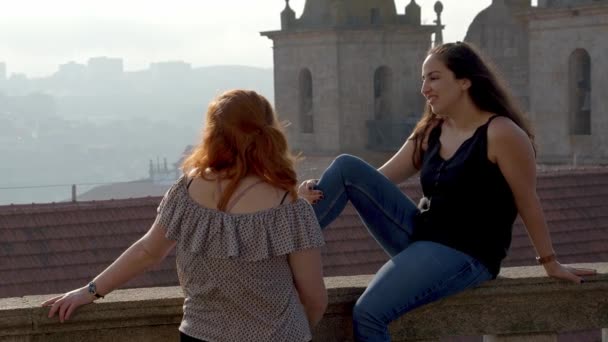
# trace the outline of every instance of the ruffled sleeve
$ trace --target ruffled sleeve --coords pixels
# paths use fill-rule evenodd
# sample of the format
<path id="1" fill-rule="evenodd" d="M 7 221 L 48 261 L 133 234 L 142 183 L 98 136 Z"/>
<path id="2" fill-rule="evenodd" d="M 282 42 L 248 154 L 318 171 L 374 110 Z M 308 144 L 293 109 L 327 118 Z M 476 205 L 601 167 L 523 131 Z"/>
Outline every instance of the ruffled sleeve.
<path id="1" fill-rule="evenodd" d="M 169 189 L 159 205 L 156 223 L 166 228 L 166 238 L 178 241 L 178 247 L 192 253 L 203 254 L 208 257 L 217 258 L 237 258 L 249 261 L 256 261 L 287 254 L 300 250 L 324 246 L 323 236 L 312 206 L 303 199 L 257 212 L 245 214 L 232 214 L 200 206 L 189 196 L 183 176 Z"/>
<path id="2" fill-rule="evenodd" d="M 179 236 L 180 236 L 182 216 L 186 211 L 182 188 L 185 187 L 184 183 L 186 179 L 183 175 L 170 187 L 163 197 L 157 209 L 157 215 L 154 223 L 166 228 L 166 238 L 173 240 L 178 240 Z"/>

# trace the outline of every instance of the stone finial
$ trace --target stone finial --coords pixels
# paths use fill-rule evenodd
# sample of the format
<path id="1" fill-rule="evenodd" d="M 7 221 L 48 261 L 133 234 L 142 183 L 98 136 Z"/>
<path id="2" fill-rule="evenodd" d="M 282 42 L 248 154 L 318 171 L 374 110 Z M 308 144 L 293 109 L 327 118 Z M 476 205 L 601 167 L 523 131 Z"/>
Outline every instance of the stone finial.
<path id="1" fill-rule="evenodd" d="M 442 5 L 441 1 L 437 1 L 434 6 L 434 10 L 439 18 L 444 8 L 443 3 Z"/>
<path id="2" fill-rule="evenodd" d="M 437 1 L 434 6 L 434 10 L 437 16 L 437 19 L 435 20 L 436 26 L 434 45 L 436 46 L 442 44 L 443 44 L 443 25 L 441 19 L 441 12 L 442 14 L 444 8 L 442 3 L 440 2 L 442 1 Z"/>
<path id="3" fill-rule="evenodd" d="M 409 4 L 406 6 L 405 11 L 405 15 L 407 23 L 419 26 L 421 23 L 421 7 L 417 4 L 415 0 L 411 0 Z"/>
<path id="4" fill-rule="evenodd" d="M 288 29 L 292 26 L 296 19 L 295 16 L 295 12 L 291 9 L 289 4 L 289 0 L 285 0 L 286 4 L 286 5 L 285 9 L 281 12 L 281 29 L 284 30 Z"/>

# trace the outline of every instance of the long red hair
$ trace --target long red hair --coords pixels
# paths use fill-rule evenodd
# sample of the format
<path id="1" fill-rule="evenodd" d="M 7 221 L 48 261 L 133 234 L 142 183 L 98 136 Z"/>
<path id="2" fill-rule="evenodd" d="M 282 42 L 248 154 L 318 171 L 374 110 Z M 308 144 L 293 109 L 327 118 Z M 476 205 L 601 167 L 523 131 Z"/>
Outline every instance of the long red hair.
<path id="1" fill-rule="evenodd" d="M 271 185 L 288 191 L 293 200 L 297 198 L 296 186 L 297 180 L 294 165 L 295 158 L 290 153 L 285 135 L 273 109 L 267 99 L 254 91 L 237 89 L 225 92 L 212 101 L 209 105 L 206 116 L 206 124 L 203 130 L 202 140 L 185 160 L 182 166 L 184 173 L 208 179 L 207 170 L 211 171 L 216 175 L 230 180 L 218 203 L 218 209 L 224 212 L 230 198 L 241 180 L 248 175 L 255 175 Z"/>

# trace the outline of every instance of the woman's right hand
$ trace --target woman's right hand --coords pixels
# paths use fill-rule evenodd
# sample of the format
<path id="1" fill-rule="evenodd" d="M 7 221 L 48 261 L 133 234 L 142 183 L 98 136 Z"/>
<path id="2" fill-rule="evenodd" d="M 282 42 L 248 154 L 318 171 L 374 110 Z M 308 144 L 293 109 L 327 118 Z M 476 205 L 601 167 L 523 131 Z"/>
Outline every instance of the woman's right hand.
<path id="1" fill-rule="evenodd" d="M 310 179 L 302 182 L 298 189 L 298 193 L 299 197 L 306 199 L 310 204 L 316 204 L 319 200 L 323 199 L 323 192 L 319 190 L 315 190 L 315 186 L 317 185 L 318 179 Z"/>
<path id="2" fill-rule="evenodd" d="M 548 276 L 558 279 L 570 281 L 574 282 L 579 284 L 584 282 L 583 276 L 592 276 L 597 274 L 597 271 L 594 269 L 580 268 L 576 268 L 560 264 L 560 263 L 555 260 L 550 262 L 543 265 Z"/>
<path id="3" fill-rule="evenodd" d="M 91 303 L 96 299 L 94 295 L 90 294 L 87 287 L 83 287 L 53 298 L 52 298 L 42 303 L 42 306 L 51 306 L 48 316 L 51 319 L 57 312 L 61 323 L 69 319 L 73 312 L 80 306 Z"/>

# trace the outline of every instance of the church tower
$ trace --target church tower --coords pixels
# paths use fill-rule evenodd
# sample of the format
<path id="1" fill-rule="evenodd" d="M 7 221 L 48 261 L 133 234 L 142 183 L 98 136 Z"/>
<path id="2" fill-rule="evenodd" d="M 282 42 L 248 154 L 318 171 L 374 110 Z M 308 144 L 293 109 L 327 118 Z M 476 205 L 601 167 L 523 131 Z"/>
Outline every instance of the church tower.
<path id="1" fill-rule="evenodd" d="M 275 105 L 279 117 L 292 123 L 287 130 L 291 147 L 308 155 L 334 155 L 340 153 L 354 153 L 365 156 L 387 152 L 394 152 L 403 144 L 422 112 L 424 101 L 419 92 L 421 65 L 432 43 L 432 36 L 441 37 L 442 24 L 439 19 L 435 25 L 421 25 L 421 7 L 413 0 L 406 6 L 404 14 L 398 14 L 393 0 L 307 0 L 302 14 L 298 19 L 286 0 L 286 6 L 281 15 L 281 30 L 261 33 L 273 41 L 274 58 Z"/>

